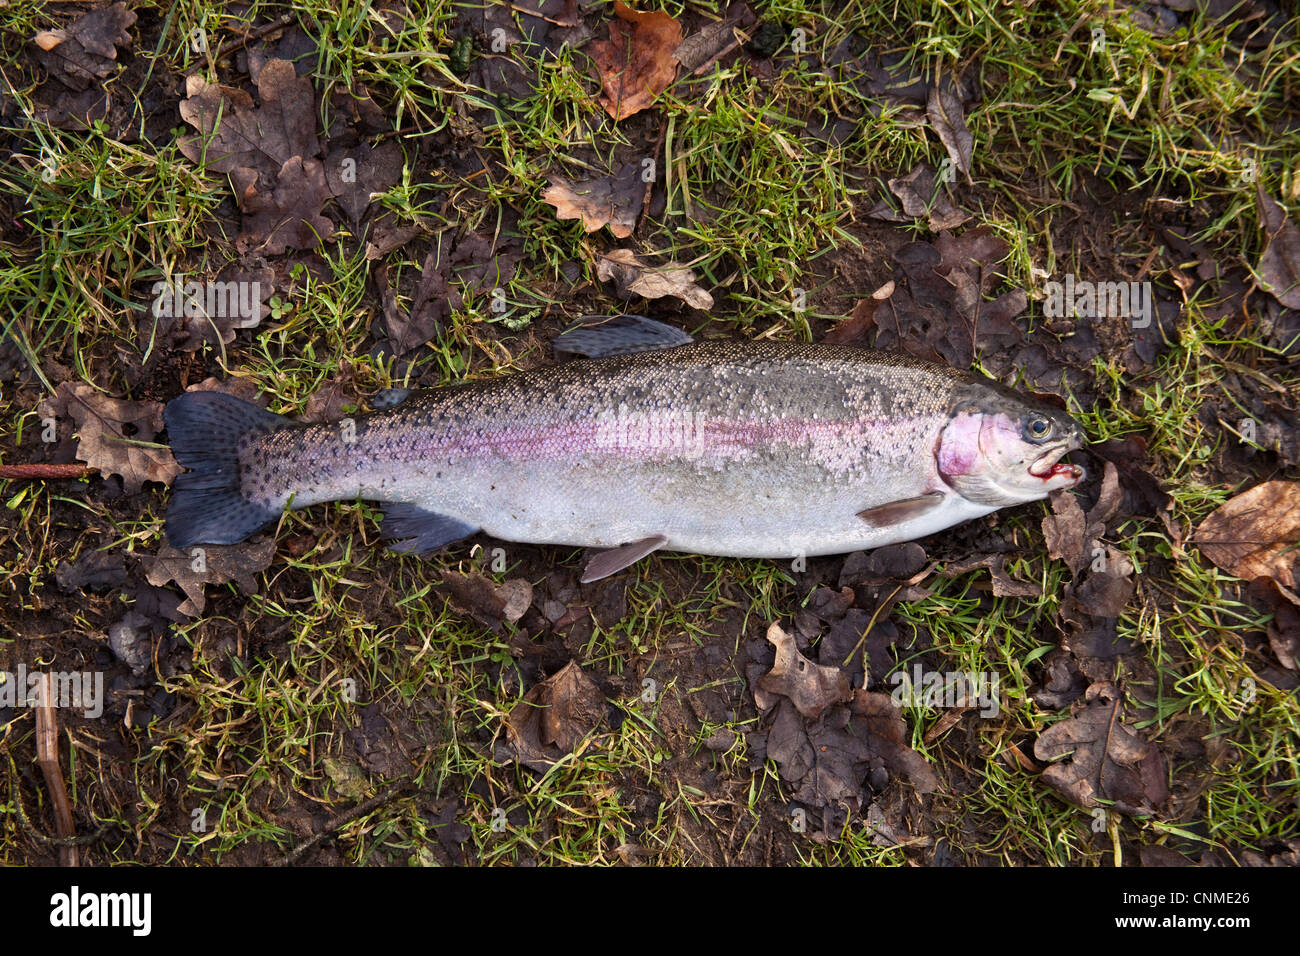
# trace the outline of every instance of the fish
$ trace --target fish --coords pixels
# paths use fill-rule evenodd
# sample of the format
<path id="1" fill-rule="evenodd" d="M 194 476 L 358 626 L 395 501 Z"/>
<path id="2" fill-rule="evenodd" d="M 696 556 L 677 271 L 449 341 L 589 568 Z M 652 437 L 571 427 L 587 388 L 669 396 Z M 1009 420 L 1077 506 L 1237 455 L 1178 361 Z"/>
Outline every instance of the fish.
<path id="1" fill-rule="evenodd" d="M 299 423 L 215 390 L 186 392 L 167 403 L 163 414 L 172 452 L 185 471 L 174 480 L 164 531 L 173 547 L 238 543 L 278 519 L 284 511 L 339 500 L 371 500 L 385 507 L 380 533 L 397 552 L 429 553 L 481 532 L 503 541 L 591 548 L 581 578 L 585 582 L 613 575 L 657 550 L 745 558 L 788 559 L 851 552 L 914 540 L 1002 509 L 1042 499 L 1085 478 L 1083 468 L 1060 460 L 1085 442 L 1083 430 L 1068 414 L 973 372 L 858 346 L 768 341 L 694 340 L 682 331 L 639 315 L 583 323 L 558 337 L 555 348 L 580 357 L 530 370 L 436 388 L 382 392 L 376 410 L 324 424 Z"/>

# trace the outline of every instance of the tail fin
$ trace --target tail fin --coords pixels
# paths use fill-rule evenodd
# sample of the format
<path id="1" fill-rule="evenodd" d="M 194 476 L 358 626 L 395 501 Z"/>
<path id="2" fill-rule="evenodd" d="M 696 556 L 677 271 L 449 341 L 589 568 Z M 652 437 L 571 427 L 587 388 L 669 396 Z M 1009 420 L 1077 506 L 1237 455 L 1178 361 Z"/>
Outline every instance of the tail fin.
<path id="1" fill-rule="evenodd" d="M 247 402 L 216 391 L 187 392 L 169 402 L 163 412 L 172 451 L 179 464 L 192 470 L 175 478 L 165 521 L 166 537 L 173 547 L 184 548 L 194 544 L 232 544 L 241 541 L 279 516 L 280 511 L 243 498 L 238 453 L 240 440 L 249 433 L 264 432 L 291 425 L 288 419 Z"/>

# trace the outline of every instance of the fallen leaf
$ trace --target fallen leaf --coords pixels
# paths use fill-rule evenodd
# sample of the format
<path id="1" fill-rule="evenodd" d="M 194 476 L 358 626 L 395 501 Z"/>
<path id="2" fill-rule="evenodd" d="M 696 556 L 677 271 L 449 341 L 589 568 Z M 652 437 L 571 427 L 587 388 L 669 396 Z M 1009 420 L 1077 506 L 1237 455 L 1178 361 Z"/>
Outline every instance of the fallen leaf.
<path id="1" fill-rule="evenodd" d="M 520 762 L 533 769 L 544 772 L 565 755 L 571 753 L 581 740 L 594 731 L 605 718 L 605 697 L 599 686 L 586 675 L 576 661 L 571 661 L 564 668 L 530 689 L 519 704 L 512 709 L 506 720 L 507 741 Z"/>
<path id="2" fill-rule="evenodd" d="M 331 196 L 322 163 L 316 159 L 304 159 L 295 156 L 285 162 L 269 189 L 259 183 L 258 173 L 242 168 L 234 170 L 230 176 L 243 215 L 243 231 L 236 241 L 236 247 L 243 253 L 256 252 L 274 257 L 290 249 L 311 251 L 333 235 L 334 224 L 320 212 Z"/>
<path id="3" fill-rule="evenodd" d="M 926 219 L 931 230 L 936 233 L 958 227 L 971 219 L 971 215 L 955 206 L 944 187 L 936 185 L 932 169 L 926 163 L 918 163 L 908 175 L 888 180 L 889 189 L 899 199 L 904 215 L 914 219 Z"/>
<path id="4" fill-rule="evenodd" d="M 1261 577 L 1270 577 L 1286 588 L 1294 590 L 1296 586 L 1296 568 L 1300 553 L 1300 482 L 1276 480 L 1262 483 L 1231 499 L 1204 519 L 1194 533 L 1193 540 L 1209 560 L 1228 573 L 1248 581 Z"/>
<path id="5" fill-rule="evenodd" d="M 1300 230 L 1288 217 L 1284 208 L 1265 193 L 1261 182 L 1256 188 L 1261 220 L 1267 235 L 1267 243 L 1259 262 L 1258 271 L 1264 286 L 1280 303 L 1290 309 L 1300 310 Z"/>
<path id="6" fill-rule="evenodd" d="M 111 398 L 88 384 L 62 382 L 53 396 L 40 404 L 39 413 L 44 417 L 69 417 L 75 424 L 79 439 L 76 457 L 104 475 L 117 475 L 122 478 L 124 491 L 128 494 L 138 493 L 146 480 L 168 485 L 182 470 L 167 447 L 154 444 L 157 434 L 164 427 L 161 403 L 150 401 L 135 402 Z"/>
<path id="7" fill-rule="evenodd" d="M 120 620 L 109 626 L 107 634 L 110 649 L 118 659 L 129 667 L 136 676 L 141 676 L 147 672 L 152 664 L 155 644 L 153 633 L 153 620 L 148 616 L 133 609 L 127 611 Z"/>
<path id="8" fill-rule="evenodd" d="M 256 76 L 259 104 L 255 108 L 249 94 L 190 75 L 186 82 L 187 97 L 180 104 L 181 119 L 200 132 L 198 136 L 182 137 L 179 146 L 186 157 L 210 170 L 228 174 L 245 223 L 237 244 L 242 252 L 255 248 L 275 256 L 288 249 L 311 250 L 333 234 L 333 225 L 319 210 L 332 196 L 320 159 L 320 143 L 316 133 L 315 95 L 308 79 L 298 76 L 292 62 L 272 58 Z"/>
<path id="9" fill-rule="evenodd" d="M 1267 627 L 1269 643 L 1282 666 L 1292 670 L 1300 669 L 1300 596 L 1294 591 L 1282 586 L 1272 578 L 1262 577 L 1254 580 L 1249 587 L 1250 594 L 1260 600 L 1273 616 Z"/>
<path id="10" fill-rule="evenodd" d="M 204 586 L 208 584 L 223 584 L 233 581 L 245 595 L 255 593 L 258 586 L 257 575 L 270 565 L 275 553 L 275 539 L 269 535 L 234 545 L 198 545 L 182 551 L 164 543 L 155 557 L 147 561 L 146 578 L 151 585 L 161 586 L 174 581 L 188 597 L 179 607 L 179 611 L 189 617 L 201 616 L 206 606 Z"/>
<path id="11" fill-rule="evenodd" d="M 186 392 L 203 391 L 213 391 L 230 395 L 241 400 L 266 407 L 268 396 L 253 379 L 233 376 L 222 381 L 214 377 L 209 377 L 198 383 L 186 387 Z"/>
<path id="12" fill-rule="evenodd" d="M 950 563 L 944 568 L 943 575 L 950 577 L 958 576 L 980 568 L 988 569 L 991 576 L 994 597 L 1039 597 L 1042 593 L 1041 586 L 1033 582 L 1013 580 L 1005 571 L 1006 554 L 990 554 Z"/>
<path id="13" fill-rule="evenodd" d="M 533 593 L 532 585 L 524 579 L 512 579 L 499 584 L 476 572 L 465 574 L 448 571 L 437 589 L 448 596 L 454 606 L 496 632 L 500 632 L 503 620 L 515 624 L 531 605 Z"/>
<path id="14" fill-rule="evenodd" d="M 1089 683 L 1079 668 L 1075 659 L 1069 651 L 1058 647 L 1047 654 L 1043 661 L 1043 676 L 1041 688 L 1032 694 L 1033 699 L 1041 708 L 1058 711 L 1072 703 L 1084 694 Z"/>
<path id="15" fill-rule="evenodd" d="M 68 594 L 82 588 L 93 591 L 102 591 L 121 586 L 127 577 L 123 554 L 119 552 L 103 551 L 88 551 L 72 562 L 61 561 L 56 569 L 55 579 L 60 589 Z"/>
<path id="16" fill-rule="evenodd" d="M 298 419 L 304 423 L 322 423 L 335 422 L 343 417 L 345 406 L 358 406 L 358 396 L 355 389 L 355 365 L 345 360 L 336 374 L 309 396 Z"/>
<path id="17" fill-rule="evenodd" d="M 927 97 L 926 114 L 928 119 L 947 151 L 954 168 L 966 176 L 967 182 L 972 182 L 970 172 L 973 153 L 973 137 L 966 126 L 964 110 L 960 98 L 940 81 L 932 86 Z"/>
<path id="18" fill-rule="evenodd" d="M 621 296 L 628 298 L 638 295 L 650 300 L 673 295 L 700 311 L 712 308 L 714 301 L 710 294 L 694 282 L 695 276 L 691 269 L 672 263 L 662 267 L 653 267 L 627 249 L 616 249 L 600 256 L 597 262 L 597 277 L 603 281 L 614 280 Z"/>
<path id="19" fill-rule="evenodd" d="M 84 14 L 64 29 L 39 32 L 33 40 L 38 48 L 36 56 L 41 65 L 70 89 L 85 90 L 91 85 L 107 78 L 118 65 L 118 48 L 129 48 L 132 42 L 128 29 L 136 23 L 137 15 L 126 7 L 125 3 L 119 2 Z"/>
<path id="20" fill-rule="evenodd" d="M 150 289 L 153 300 L 147 314 L 140 319 L 139 328 L 142 349 L 157 338 L 162 338 L 180 350 L 194 351 L 206 344 L 215 346 L 232 343 L 238 330 L 257 327 L 269 312 L 271 299 L 275 291 L 275 273 L 259 256 L 244 256 L 227 265 L 213 278 L 201 282 L 196 277 L 176 277 L 153 284 Z"/>
<path id="21" fill-rule="evenodd" d="M 331 151 L 323 163 L 329 190 L 352 221 L 357 223 L 369 207 L 375 194 L 384 193 L 401 180 L 403 165 L 403 154 L 397 143 L 390 140 L 376 147 L 362 143 L 346 149 L 340 147 Z"/>
<path id="22" fill-rule="evenodd" d="M 183 154 L 196 163 L 203 162 L 212 171 L 229 173 L 242 167 L 259 173 L 264 189 L 290 159 L 319 157 L 320 144 L 316 134 L 315 97 L 309 80 L 298 76 L 292 63 L 284 60 L 270 60 L 256 77 L 259 103 L 256 107 L 250 95 L 240 90 L 211 83 L 196 74 L 186 79 L 186 98 L 179 103 L 180 117 L 200 134 L 181 138 L 179 144 Z"/>
<path id="23" fill-rule="evenodd" d="M 646 186 L 641 177 L 642 166 L 638 160 L 624 165 L 617 175 L 582 181 L 572 181 L 557 175 L 550 176 L 551 184 L 542 194 L 542 200 L 556 208 L 556 217 L 561 220 L 581 219 L 585 230 L 590 234 L 607 225 L 614 236 L 624 238 L 631 236 L 642 207 Z"/>
<path id="24" fill-rule="evenodd" d="M 940 361 L 958 368 L 968 368 L 977 356 L 985 366 L 1007 365 L 1024 340 L 1024 331 L 1011 320 L 1029 307 L 1024 291 L 1016 288 L 990 301 L 985 298 L 1002 279 L 1000 266 L 1010 247 L 983 225 L 954 237 L 944 231 L 932 242 L 909 242 L 895 251 L 896 288 L 871 315 L 876 334 L 873 346 L 883 349 L 899 349 L 929 361 Z"/>
<path id="25" fill-rule="evenodd" d="M 615 13 L 619 20 L 609 21 L 609 40 L 592 42 L 589 49 L 602 81 L 601 103 L 614 120 L 622 120 L 651 106 L 653 102 L 675 79 L 678 65 L 675 53 L 682 41 L 682 25 L 662 11 L 637 12 L 619 0 L 615 4 Z"/>
<path id="26" fill-rule="evenodd" d="M 1034 756 L 1041 761 L 1055 761 L 1043 771 L 1042 780 L 1074 804 L 1086 807 L 1100 806 L 1103 800 L 1113 802 L 1116 809 L 1128 815 L 1155 813 L 1168 798 L 1165 762 L 1159 750 L 1123 721 L 1120 695 L 1110 683 L 1097 683 L 1088 688 L 1083 706 L 1076 709 L 1072 716 L 1049 727 L 1034 742 Z"/>
<path id="27" fill-rule="evenodd" d="M 771 670 L 759 678 L 758 685 L 764 692 L 789 698 L 802 716 L 816 718 L 831 704 L 849 699 L 852 693 L 844 673 L 838 668 L 814 664 L 800 653 L 793 639 L 774 622 L 767 631 L 767 638 L 776 648 L 775 662 Z"/>
<path id="28" fill-rule="evenodd" d="M 386 340 L 379 348 L 400 356 L 421 346 L 433 339 L 445 320 L 463 305 L 465 294 L 476 294 L 503 287 L 511 280 L 523 255 L 514 243 L 504 239 L 496 241 L 469 232 L 457 238 L 453 230 L 447 229 L 432 238 L 409 311 L 402 311 L 387 280 L 388 269 L 381 266 L 373 272 L 380 291 Z"/>

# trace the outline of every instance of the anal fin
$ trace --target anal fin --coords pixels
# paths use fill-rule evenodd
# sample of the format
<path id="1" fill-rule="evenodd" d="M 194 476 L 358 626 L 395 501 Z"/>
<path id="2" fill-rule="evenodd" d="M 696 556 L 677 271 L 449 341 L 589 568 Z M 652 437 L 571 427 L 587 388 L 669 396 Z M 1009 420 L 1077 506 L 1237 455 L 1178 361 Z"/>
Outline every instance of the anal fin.
<path id="1" fill-rule="evenodd" d="M 396 541 L 389 547 L 396 552 L 419 554 L 432 551 L 474 534 L 480 529 L 457 519 L 423 509 L 413 504 L 400 502 L 387 505 L 380 530 L 382 537 Z"/>
<path id="2" fill-rule="evenodd" d="M 891 502 L 858 512 L 857 516 L 872 526 L 882 528 L 900 524 L 923 515 L 941 505 L 945 497 L 943 492 L 931 492 L 923 495 Z"/>
<path id="3" fill-rule="evenodd" d="M 580 582 L 589 583 L 609 576 L 628 567 L 665 544 L 668 539 L 663 535 L 655 535 L 614 548 L 593 553 L 587 560 Z"/>

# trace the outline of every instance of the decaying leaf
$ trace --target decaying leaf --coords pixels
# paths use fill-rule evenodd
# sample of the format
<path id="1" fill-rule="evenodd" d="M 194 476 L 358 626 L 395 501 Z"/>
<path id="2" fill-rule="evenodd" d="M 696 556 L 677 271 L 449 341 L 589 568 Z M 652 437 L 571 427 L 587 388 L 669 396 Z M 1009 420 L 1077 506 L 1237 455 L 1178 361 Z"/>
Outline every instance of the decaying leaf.
<path id="1" fill-rule="evenodd" d="M 1204 519 L 1196 530 L 1193 540 L 1207 558 L 1224 571 L 1246 580 L 1269 576 L 1287 589 L 1296 589 L 1296 570 L 1300 562 L 1300 482 L 1278 480 L 1262 483 L 1231 499 Z"/>
<path id="2" fill-rule="evenodd" d="M 556 207 L 556 217 L 562 220 L 581 219 L 585 230 L 590 234 L 607 225 L 614 236 L 624 238 L 631 236 L 642 207 L 646 187 L 641 177 L 642 165 L 636 160 L 624 165 L 617 175 L 582 181 L 572 181 L 557 175 L 550 176 L 551 184 L 542 194 L 543 201 Z"/>
<path id="3" fill-rule="evenodd" d="M 517 244 L 507 239 L 486 238 L 471 232 L 457 237 L 454 230 L 447 229 L 432 238 L 409 311 L 399 307 L 395 291 L 388 282 L 388 269 L 382 265 L 373 272 L 381 296 L 386 336 L 381 349 L 400 356 L 430 341 L 448 316 L 462 305 L 465 295 L 504 287 L 512 278 L 522 255 Z"/>
<path id="4" fill-rule="evenodd" d="M 564 668 L 529 690 L 521 702 L 512 709 L 506 720 L 507 740 L 520 762 L 533 769 L 544 772 L 564 755 L 571 753 L 581 740 L 596 729 L 605 717 L 605 697 L 599 686 L 586 675 L 576 661 L 571 661 Z"/>
<path id="5" fill-rule="evenodd" d="M 143 348 L 156 339 L 169 340 L 174 347 L 187 351 L 197 350 L 206 343 L 215 346 L 232 343 L 238 330 L 257 327 L 269 312 L 271 299 L 275 291 L 275 274 L 265 260 L 257 256 L 245 256 L 225 266 L 214 278 L 203 281 L 191 276 L 156 282 L 149 289 L 152 299 L 148 314 L 140 319 L 139 333 Z"/>
<path id="6" fill-rule="evenodd" d="M 800 653 L 792 636 L 784 631 L 774 622 L 767 631 L 767 638 L 776 648 L 775 662 L 771 671 L 759 678 L 758 685 L 764 692 L 789 698 L 800 714 L 810 718 L 817 718 L 829 705 L 849 699 L 852 695 L 847 678 L 839 668 L 819 665 L 810 661 Z"/>
<path id="7" fill-rule="evenodd" d="M 68 594 L 82 588 L 93 591 L 101 591 L 119 587 L 125 582 L 127 575 L 123 553 L 108 551 L 87 551 L 73 562 L 61 561 L 56 569 L 55 578 L 60 589 Z"/>
<path id="8" fill-rule="evenodd" d="M 205 163 L 208 169 L 228 174 L 245 223 L 237 245 L 244 252 L 254 249 L 275 256 L 289 249 L 312 250 L 333 234 L 333 225 L 319 210 L 331 197 L 316 131 L 315 95 L 308 79 L 299 77 L 290 61 L 274 59 L 267 62 L 256 76 L 259 105 L 245 92 L 211 83 L 196 75 L 186 79 L 187 98 L 180 103 L 181 117 L 201 135 L 181 138 L 180 149 L 191 161 Z"/>
<path id="9" fill-rule="evenodd" d="M 515 624 L 531 605 L 533 592 L 532 585 L 524 579 L 510 579 L 498 585 L 489 578 L 476 572 L 468 574 L 447 571 L 438 589 L 445 594 L 457 608 L 471 616 L 496 632 L 500 631 L 504 620 Z"/>
<path id="10" fill-rule="evenodd" d="M 315 100 L 310 81 L 297 75 L 293 64 L 284 60 L 270 60 L 257 75 L 258 105 L 244 91 L 211 83 L 196 74 L 186 79 L 186 97 L 179 105 L 180 116 L 201 135 L 180 138 L 181 151 L 194 162 L 204 162 L 209 170 L 226 173 L 242 167 L 259 173 L 264 188 L 290 159 L 319 157 L 320 144 L 316 134 Z"/>
<path id="11" fill-rule="evenodd" d="M 682 40 L 681 24 L 662 11 L 637 12 L 620 1 L 615 3 L 616 20 L 609 23 L 609 40 L 593 42 L 589 48 L 602 80 L 601 102 L 611 117 L 620 121 L 646 108 L 675 80 L 678 64 L 675 53 Z"/>
<path id="12" fill-rule="evenodd" d="M 1249 593 L 1273 613 L 1273 619 L 1268 623 L 1267 631 L 1269 642 L 1280 664 L 1287 669 L 1297 670 L 1300 663 L 1300 594 L 1279 584 L 1275 579 L 1262 577 L 1254 580 L 1249 587 Z"/>
<path id="13" fill-rule="evenodd" d="M 1083 706 L 1076 708 L 1072 716 L 1048 728 L 1034 743 L 1034 754 L 1040 761 L 1056 761 L 1042 773 L 1042 780 L 1073 803 L 1086 807 L 1099 806 L 1101 800 L 1113 801 L 1115 808 L 1126 814 L 1152 814 L 1168 799 L 1165 762 L 1159 750 L 1122 720 L 1122 698 L 1111 683 L 1097 683 L 1088 688 Z"/>
<path id="14" fill-rule="evenodd" d="M 1133 564 L 1122 551 L 1102 541 L 1109 521 L 1119 512 L 1125 499 L 1114 462 L 1106 461 L 1098 502 L 1084 515 L 1072 490 L 1061 490 L 1050 495 L 1052 514 L 1043 519 L 1042 527 L 1050 558 L 1064 560 L 1071 567 L 1072 579 L 1066 586 L 1059 613 L 1063 626 L 1063 645 L 1073 656 L 1084 673 L 1098 680 L 1111 672 L 1113 659 L 1134 649 L 1132 642 L 1119 636 L 1116 621 L 1131 599 L 1135 589 Z"/>
<path id="15" fill-rule="evenodd" d="M 180 612 L 191 617 L 200 617 L 206 605 L 204 586 L 209 583 L 222 584 L 233 581 L 244 594 L 253 594 L 257 589 L 257 575 L 270 565 L 275 553 L 275 539 L 269 535 L 232 545 L 200 545 L 181 550 L 164 543 L 152 561 L 147 561 L 146 578 L 151 585 L 160 586 L 175 581 L 188 597 L 179 607 Z"/>
<path id="16" fill-rule="evenodd" d="M 1006 554 L 989 554 L 951 563 L 946 566 L 943 572 L 945 576 L 958 576 L 979 568 L 989 569 L 992 581 L 992 590 L 995 597 L 1038 597 L 1042 594 L 1041 586 L 1032 582 L 1014 580 L 1005 572 Z"/>
<path id="17" fill-rule="evenodd" d="M 323 760 L 322 765 L 339 795 L 350 800 L 360 800 L 370 794 L 372 788 L 368 778 L 361 768 L 350 762 L 332 757 L 327 757 Z"/>
<path id="18" fill-rule="evenodd" d="M 973 153 L 973 137 L 966 126 L 964 110 L 960 98 L 941 82 L 933 85 L 929 91 L 926 109 L 927 118 L 942 142 L 954 167 L 971 182 L 970 170 Z"/>
<path id="19" fill-rule="evenodd" d="M 621 296 L 628 298 L 639 295 L 650 300 L 673 295 L 700 311 L 713 307 L 714 301 L 710 294 L 694 282 L 695 276 L 691 269 L 673 263 L 660 267 L 651 266 L 629 250 L 615 249 L 601 256 L 597 262 L 597 277 L 604 281 L 614 280 Z"/>
<path id="20" fill-rule="evenodd" d="M 888 180 L 888 187 L 901 204 L 902 215 L 895 213 L 883 200 L 868 213 L 873 217 L 887 221 L 907 221 L 911 219 L 926 219 L 932 232 L 954 229 L 970 220 L 972 216 L 955 205 L 944 187 L 935 183 L 934 171 L 925 163 L 918 163 L 908 175 Z"/>
<path id="21" fill-rule="evenodd" d="M 397 143 L 391 140 L 373 148 L 365 142 L 346 149 L 338 147 L 329 153 L 324 164 L 325 177 L 331 193 L 353 222 L 359 222 L 375 195 L 386 192 L 401 179 L 403 164 L 403 155 Z"/>
<path id="22" fill-rule="evenodd" d="M 83 90 L 109 76 L 118 65 L 118 48 L 128 48 L 133 43 L 128 29 L 136 23 L 137 15 L 126 7 L 126 3 L 119 2 L 84 14 L 64 29 L 39 32 L 33 40 L 37 48 L 37 58 L 46 69 L 66 86 L 75 90 Z"/>
<path id="23" fill-rule="evenodd" d="M 157 433 L 163 429 L 162 403 L 150 401 L 135 402 L 111 398 L 88 384 L 62 382 L 52 397 L 41 403 L 38 410 L 42 416 L 70 418 L 75 425 L 79 438 L 77 457 L 102 474 L 121 476 L 126 494 L 138 493 L 145 481 L 155 481 L 167 485 L 182 471 L 168 447 L 155 444 Z"/>
<path id="24" fill-rule="evenodd" d="M 1288 217 L 1284 208 L 1264 193 L 1262 183 L 1256 187 L 1261 221 L 1268 235 L 1268 241 L 1260 260 L 1258 270 L 1265 287 L 1278 301 L 1290 309 L 1300 310 L 1300 229 Z"/>
<path id="25" fill-rule="evenodd" d="M 1001 263 L 1009 251 L 1008 244 L 983 226 L 965 231 L 957 238 L 944 231 L 932 242 L 910 242 L 901 247 L 893 254 L 898 267 L 895 290 L 874 310 L 869 322 L 876 330 L 875 347 L 903 350 L 921 358 L 963 368 L 970 366 L 977 355 L 987 367 L 1000 357 L 1011 356 L 1024 340 L 1024 332 L 1011 320 L 1028 308 L 1025 292 L 1015 288 L 990 301 L 985 298 L 1001 280 Z"/>

